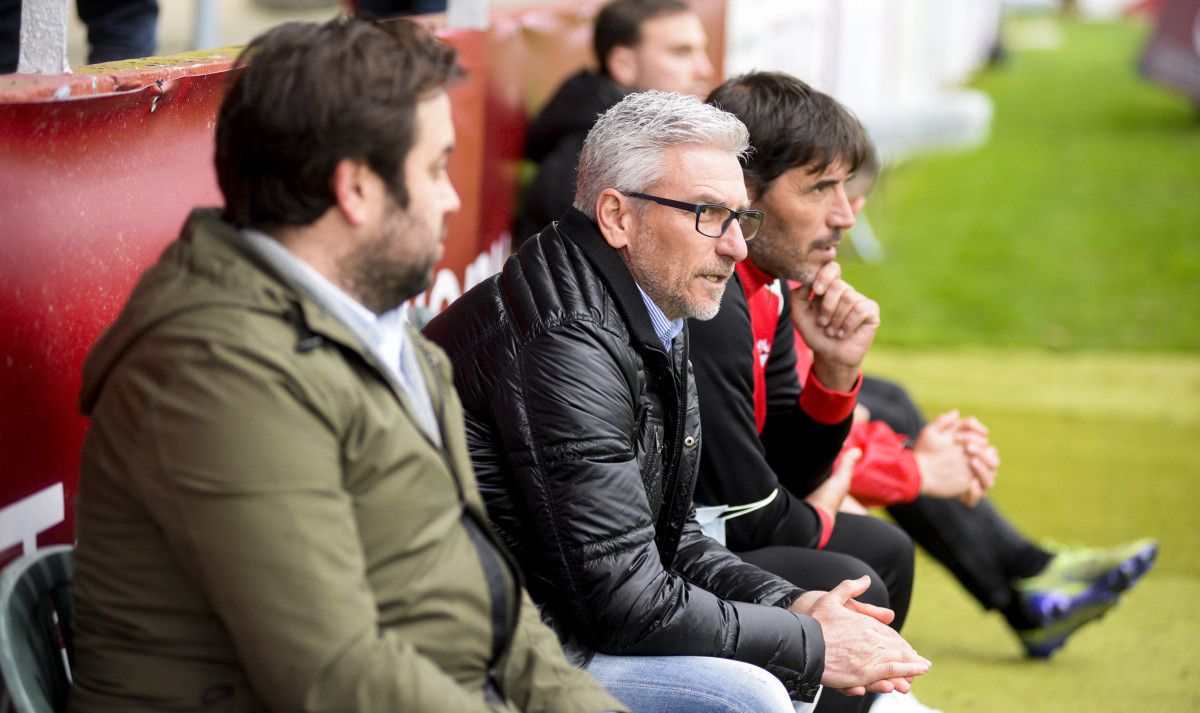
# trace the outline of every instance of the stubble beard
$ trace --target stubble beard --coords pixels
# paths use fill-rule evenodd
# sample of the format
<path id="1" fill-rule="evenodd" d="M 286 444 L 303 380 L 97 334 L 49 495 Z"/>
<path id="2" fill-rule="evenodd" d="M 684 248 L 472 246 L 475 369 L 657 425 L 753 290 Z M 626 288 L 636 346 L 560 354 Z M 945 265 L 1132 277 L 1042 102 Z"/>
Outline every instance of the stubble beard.
<path id="1" fill-rule="evenodd" d="M 412 236 L 413 232 L 428 232 L 428 228 L 422 225 L 396 205 L 395 212 L 383 224 L 378 235 L 341 260 L 340 270 L 344 283 L 366 308 L 376 314 L 383 314 L 398 307 L 408 300 L 425 291 L 432 284 L 433 268 L 437 258 L 436 251 L 431 250 L 424 254 L 409 253 L 398 256 L 397 246 L 407 234 L 412 244 L 423 246 L 435 242 L 424 235 Z"/>
<path id="2" fill-rule="evenodd" d="M 838 229 L 831 237 L 816 240 L 805 246 L 803 254 L 794 254 L 787 244 L 779 245 L 762 229 L 754 241 L 747 244 L 749 258 L 755 266 L 772 277 L 796 281 L 810 289 L 815 280 L 817 273 L 826 262 L 816 266 L 809 263 L 809 254 L 838 243 L 843 233 Z"/>
<path id="3" fill-rule="evenodd" d="M 671 284 L 668 278 L 661 271 L 662 266 L 669 264 L 670 258 L 664 255 L 659 241 L 652 227 L 643 222 L 638 238 L 639 244 L 646 247 L 636 253 L 637 257 L 632 259 L 631 270 L 639 280 L 640 286 L 669 320 L 692 318 L 703 321 L 711 319 L 718 314 L 726 283 L 717 289 L 712 305 L 693 303 L 689 298 L 690 282 L 696 275 L 684 275 L 677 284 Z M 701 267 L 701 271 L 711 273 L 732 271 L 732 264 L 727 264 L 718 269 L 708 266 Z"/>

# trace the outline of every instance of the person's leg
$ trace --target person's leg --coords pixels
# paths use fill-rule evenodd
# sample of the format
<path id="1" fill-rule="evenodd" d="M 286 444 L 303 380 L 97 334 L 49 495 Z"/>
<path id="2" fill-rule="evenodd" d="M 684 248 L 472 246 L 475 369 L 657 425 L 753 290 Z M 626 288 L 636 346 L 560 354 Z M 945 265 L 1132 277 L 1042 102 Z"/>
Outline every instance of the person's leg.
<path id="1" fill-rule="evenodd" d="M 88 29 L 89 52 L 88 59 L 89 64 L 150 56 L 157 51 L 157 24 L 159 8 L 157 0 L 77 0 L 77 13 Z"/>
<path id="2" fill-rule="evenodd" d="M 911 503 L 888 507 L 889 513 L 906 533 L 951 572 L 968 592 L 986 608 L 1004 611 L 1012 624 L 1020 624 L 1020 614 L 1012 608 L 1015 595 L 1012 585 L 1014 579 L 1031 576 L 1042 570 L 1051 559 L 1050 555 L 1023 536 L 1000 514 L 989 500 L 985 499 L 972 509 L 956 500 L 921 496 Z"/>
<path id="3" fill-rule="evenodd" d="M 920 496 L 912 503 L 889 507 L 888 511 L 904 531 L 951 572 L 984 607 L 999 609 L 1016 629 L 1029 625 L 1010 582 L 1039 573 L 1050 561 L 1051 555 L 1023 536 L 986 500 L 973 509 L 955 500 Z M 925 426 L 924 416 L 903 387 L 894 382 L 865 375 L 858 399 L 871 410 L 872 420 L 882 420 L 898 433 L 916 438 Z"/>
<path id="4" fill-rule="evenodd" d="M 860 560 L 877 572 L 886 588 L 891 609 L 897 614 L 891 626 L 899 631 L 904 624 L 911 600 L 914 571 L 914 552 L 912 540 L 895 525 L 873 517 L 840 512 L 830 539 L 823 551 L 849 555 Z"/>
<path id="5" fill-rule="evenodd" d="M 0 0 L 0 74 L 16 72 L 19 60 L 19 52 L 21 17 L 21 0 Z"/>
<path id="6" fill-rule="evenodd" d="M 902 627 L 910 604 L 914 567 L 912 541 L 894 525 L 872 517 L 841 513 L 837 517 L 833 535 L 824 550 L 779 546 L 736 553 L 744 560 L 806 589 L 830 590 L 845 579 L 856 579 L 866 574 L 872 579 L 871 587 L 858 599 L 871 604 L 890 608 L 897 613 L 892 625 L 897 631 Z"/>
<path id="7" fill-rule="evenodd" d="M 954 500 L 919 497 L 913 503 L 889 507 L 890 514 L 912 538 L 952 572 L 962 585 L 986 608 L 999 609 L 1031 657 L 1047 657 L 1057 650 L 1077 628 L 1097 619 L 1116 603 L 1118 597 L 1153 566 L 1158 544 L 1149 538 L 1110 548 L 1073 547 L 1048 551 L 1021 535 L 987 499 L 972 509 Z M 902 386 L 882 379 L 865 377 L 858 399 L 872 411 L 872 418 L 884 421 L 897 432 L 915 438 L 924 426 L 923 416 Z"/>
<path id="8" fill-rule="evenodd" d="M 822 694 L 816 702 L 814 713 L 867 713 L 872 707 L 878 695 L 870 692 L 864 696 L 846 696 L 835 690 L 822 689 Z"/>
<path id="9" fill-rule="evenodd" d="M 443 12 L 447 9 L 447 0 L 358 0 L 358 13 L 375 17 L 389 17 L 401 15 L 412 15 Z"/>
<path id="10" fill-rule="evenodd" d="M 903 387 L 896 383 L 881 378 L 864 375 L 858 397 L 859 402 L 871 411 L 871 420 L 884 421 L 896 432 L 915 439 L 926 424 L 924 416 Z"/>
<path id="11" fill-rule="evenodd" d="M 737 553 L 743 560 L 805 589 L 829 591 L 846 579 L 857 579 L 864 575 L 871 577 L 871 587 L 858 599 L 872 605 L 891 608 L 887 585 L 882 577 L 871 567 L 859 559 L 843 553 L 786 546 L 773 546 L 754 550 Z"/>
<path id="12" fill-rule="evenodd" d="M 810 710 L 810 705 L 793 703 L 781 682 L 765 670 L 752 664 L 726 659 L 696 656 L 615 656 L 596 654 L 584 667 L 606 690 L 636 713 L 790 713 Z"/>

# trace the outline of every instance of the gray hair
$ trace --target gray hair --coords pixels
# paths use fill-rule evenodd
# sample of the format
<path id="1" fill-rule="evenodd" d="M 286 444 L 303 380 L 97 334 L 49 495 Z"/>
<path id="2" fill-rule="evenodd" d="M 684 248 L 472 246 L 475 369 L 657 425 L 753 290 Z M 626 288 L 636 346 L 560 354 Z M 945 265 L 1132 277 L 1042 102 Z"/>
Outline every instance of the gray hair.
<path id="1" fill-rule="evenodd" d="M 602 114 L 585 139 L 580 155 L 574 207 L 594 220 L 596 202 L 602 190 L 612 187 L 622 192 L 643 192 L 663 178 L 663 155 L 669 147 L 685 144 L 698 144 L 723 149 L 740 159 L 749 149 L 748 130 L 736 116 L 700 101 L 695 97 L 676 93 L 653 90 L 631 94 Z"/>

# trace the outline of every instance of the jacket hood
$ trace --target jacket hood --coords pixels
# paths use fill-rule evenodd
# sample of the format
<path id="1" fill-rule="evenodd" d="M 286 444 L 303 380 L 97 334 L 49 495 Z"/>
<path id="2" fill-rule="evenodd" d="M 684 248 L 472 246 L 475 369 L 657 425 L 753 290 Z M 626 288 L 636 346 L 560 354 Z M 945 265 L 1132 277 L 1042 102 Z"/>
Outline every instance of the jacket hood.
<path id="1" fill-rule="evenodd" d="M 245 242 L 235 227 L 221 219 L 219 208 L 195 209 L 187 221 L 179 239 L 170 244 L 156 263 L 142 275 L 123 310 L 92 347 L 83 365 L 83 385 L 80 397 L 80 410 L 89 415 L 110 372 L 142 337 L 159 325 L 185 312 L 210 306 L 238 306 L 283 314 L 300 309 L 303 318 L 311 315 L 304 315 L 302 300 Z"/>
<path id="2" fill-rule="evenodd" d="M 531 124 L 527 134 L 526 157 L 539 162 L 549 153 L 564 136 L 587 133 L 595 123 L 598 116 L 620 101 L 627 93 L 609 79 L 592 70 L 582 70 L 569 78 L 555 93 Z"/>

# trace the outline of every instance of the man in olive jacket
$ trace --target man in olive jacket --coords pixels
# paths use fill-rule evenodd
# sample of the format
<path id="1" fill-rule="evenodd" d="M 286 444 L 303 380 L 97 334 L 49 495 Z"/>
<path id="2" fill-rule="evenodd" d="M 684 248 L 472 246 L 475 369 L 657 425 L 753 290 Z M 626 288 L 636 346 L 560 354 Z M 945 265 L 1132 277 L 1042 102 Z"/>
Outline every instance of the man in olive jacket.
<path id="1" fill-rule="evenodd" d="M 453 360 L 456 385 L 465 403 L 469 444 L 481 487 L 495 525 L 529 574 L 530 589 L 589 672 L 637 711 L 642 690 L 687 681 L 687 688 L 704 684 L 690 675 L 692 666 L 709 670 L 714 659 L 747 662 L 771 671 L 788 710 L 788 699 L 812 701 L 820 684 L 861 694 L 865 690 L 907 690 L 906 678 L 924 673 L 929 665 L 886 625 L 892 613 L 854 602 L 865 581 L 845 581 L 830 593 L 804 591 L 741 560 L 702 533 L 690 511 L 702 443 L 684 317 L 712 318 L 737 261 L 746 257 L 745 239 L 754 236 L 763 214 L 742 209 L 749 203 L 737 157 L 747 146 L 747 129 L 734 116 L 677 93 L 650 91 L 627 96 L 599 119 L 583 144 L 575 209 L 549 226 L 506 262 L 501 274 L 471 289 L 425 328 Z M 730 670 L 708 676 L 711 697 L 736 699 L 727 710 L 779 710 L 779 707 L 736 706 L 737 697 L 729 687 L 742 677 Z"/>
<path id="2" fill-rule="evenodd" d="M 518 569 L 487 523 L 466 450 L 461 410 L 443 354 L 406 325 L 403 302 L 426 287 L 442 248 L 444 214 L 459 206 L 445 169 L 454 138 L 445 86 L 461 74 L 453 50 L 409 22 L 379 26 L 362 20 L 336 20 L 324 25 L 290 24 L 269 32 L 247 47 L 217 119 L 217 168 L 226 210 L 197 210 L 157 264 L 144 275 L 122 314 L 86 360 L 82 407 L 93 418 L 83 455 L 76 555 L 76 671 L 69 709 L 79 712 L 136 711 L 577 712 L 624 710 L 593 679 L 569 664 L 523 590 Z"/>

